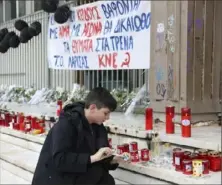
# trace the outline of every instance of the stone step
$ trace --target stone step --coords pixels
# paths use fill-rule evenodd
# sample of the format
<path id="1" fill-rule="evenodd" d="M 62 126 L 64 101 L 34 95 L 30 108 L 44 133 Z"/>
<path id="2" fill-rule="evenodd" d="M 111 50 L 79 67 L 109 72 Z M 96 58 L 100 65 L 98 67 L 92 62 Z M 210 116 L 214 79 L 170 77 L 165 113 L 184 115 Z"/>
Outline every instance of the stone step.
<path id="1" fill-rule="evenodd" d="M 1 162 L 1 166 L 5 169 L 25 179 L 30 182 L 32 178 L 32 177 L 39 154 L 36 152 L 29 150 L 25 149 L 28 145 L 23 145 L 23 148 L 19 146 L 15 146 L 15 145 L 10 143 L 24 143 L 24 141 L 22 142 L 22 139 L 16 138 L 14 140 L 12 136 L 4 137 L 2 133 L 1 138 L 0 144 L 1 148 L 0 154 Z M 118 169 L 114 171 L 110 173 L 115 177 L 116 183 L 117 184 L 128 184 L 133 182 L 133 184 L 141 184 L 141 180 L 146 184 L 170 184 L 163 181 L 155 179 L 155 178 L 145 176 L 131 172 L 128 171 L 123 169 Z M 39 144 L 32 144 L 34 145 L 30 145 L 32 147 Z"/>
<path id="2" fill-rule="evenodd" d="M 169 168 L 157 167 L 147 164 L 141 163 L 132 163 L 128 164 L 121 164 L 120 167 L 131 173 L 133 172 L 137 174 L 136 176 L 141 175 L 146 175 L 146 177 L 150 180 L 152 180 L 158 182 L 157 178 L 162 180 L 160 181 L 170 181 L 171 183 L 180 184 L 203 184 L 207 183 L 214 184 L 220 184 L 221 180 L 221 173 L 219 172 L 216 173 L 212 172 L 208 175 L 201 178 L 195 178 L 191 176 L 187 176 L 179 172 L 176 172 L 173 168 Z M 27 134 L 22 133 L 18 131 L 12 130 L 7 128 L 3 128 L 0 130 L 1 132 L 1 140 L 9 144 L 9 143 L 13 144 L 13 147 L 11 147 L 11 150 L 16 147 L 19 147 L 14 145 L 19 145 L 21 149 L 27 150 L 33 150 L 27 152 L 34 152 L 36 155 L 34 163 L 30 161 L 31 166 L 25 166 L 25 169 L 27 169 L 30 171 L 31 168 L 35 169 L 35 163 L 37 162 L 38 154 L 41 148 L 41 146 L 44 141 L 44 137 L 36 136 L 34 136 Z M 0 153 L 0 157 L 3 159 L 8 160 L 4 158 L 7 156 L 1 154 L 1 151 Z M 27 151 L 23 153 L 22 152 L 22 157 L 26 155 Z M 122 177 L 118 179 L 125 181 Z M 31 155 L 27 154 L 27 158 Z M 129 180 L 128 183 L 131 183 L 131 180 Z M 24 162 L 24 157 L 23 160 L 19 159 Z M 130 178 L 125 178 L 128 179 Z"/>
<path id="3" fill-rule="evenodd" d="M 2 168 L 0 168 L 0 184 L 30 184 L 30 182 L 25 180 L 10 172 Z"/>
<path id="4" fill-rule="evenodd" d="M 114 177 L 119 178 L 115 180 L 121 184 L 124 182 L 122 181 L 129 182 L 134 182 L 134 184 L 141 184 L 141 180 L 141 179 L 145 179 L 142 181 L 146 182 L 145 184 L 152 182 L 158 184 L 170 184 L 163 181 L 153 178 L 127 171 L 128 170 L 120 169 L 116 170 L 118 171 L 111 172 Z M 36 143 L 26 139 L 27 140 L 17 137 L 13 137 L 13 135 L 11 135 L 0 133 L 0 137 L 2 142 L 10 144 L 10 145 L 13 150 L 17 146 L 21 147 L 22 151 L 25 151 L 22 149 L 26 149 L 34 152 L 38 154 L 40 152 L 42 145 L 38 143 Z M 34 158 L 37 158 L 36 154 Z M 140 179 L 140 180 L 136 180 L 135 182 L 135 179 Z M 30 170 L 30 169 L 28 166 L 27 168 Z M 28 136 L 25 134 L 24 134 L 24 135 Z M 119 175 L 120 174 L 122 175 Z"/>
<path id="5" fill-rule="evenodd" d="M 12 144 L 6 142 L 0 141 L 1 150 L 0 152 L 0 156 L 1 160 L 0 161 L 0 165 L 1 169 L 3 169 L 5 175 L 9 174 L 9 178 L 10 178 L 10 174 L 15 175 L 13 176 L 18 177 L 19 182 L 22 182 L 19 184 L 23 184 L 22 181 L 23 179 L 24 184 L 29 184 L 31 183 L 36 164 L 39 156 L 39 153 L 16 146 Z M 119 179 L 115 179 L 117 185 L 118 184 L 130 184 Z M 16 178 L 15 178 L 10 180 L 11 184 L 17 183 L 14 180 L 17 180 Z M 6 181 L 8 177 L 6 175 L 3 180 L 4 180 L 4 183 L 8 182 Z"/>

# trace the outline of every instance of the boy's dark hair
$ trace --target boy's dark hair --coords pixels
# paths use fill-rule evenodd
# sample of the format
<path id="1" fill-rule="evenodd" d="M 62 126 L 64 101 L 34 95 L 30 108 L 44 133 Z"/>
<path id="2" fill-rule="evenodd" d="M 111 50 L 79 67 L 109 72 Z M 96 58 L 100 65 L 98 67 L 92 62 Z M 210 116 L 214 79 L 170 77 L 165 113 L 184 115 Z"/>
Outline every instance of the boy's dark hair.
<path id="1" fill-rule="evenodd" d="M 97 87 L 93 89 L 92 89 L 87 96 L 85 100 L 85 108 L 90 108 L 88 107 L 92 104 L 94 104 L 96 105 L 98 109 L 105 108 L 107 108 L 112 112 L 116 109 L 117 105 L 117 101 L 115 99 L 108 90 L 102 87 Z"/>

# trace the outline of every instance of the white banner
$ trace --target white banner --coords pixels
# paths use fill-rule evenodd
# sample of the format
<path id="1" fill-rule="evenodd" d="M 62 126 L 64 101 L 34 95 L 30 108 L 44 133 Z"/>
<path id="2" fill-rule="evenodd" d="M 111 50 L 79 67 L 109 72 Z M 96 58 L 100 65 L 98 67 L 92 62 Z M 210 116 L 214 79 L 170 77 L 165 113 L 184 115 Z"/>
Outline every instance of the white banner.
<path id="1" fill-rule="evenodd" d="M 49 18 L 48 37 L 48 59 L 49 67 L 55 69 L 82 70 L 100 70 L 123 69 L 148 69 L 150 66 L 150 38 L 151 8 L 151 1 L 131 0 L 116 0 L 114 1 L 101 1 L 81 6 L 71 8 L 72 14 L 69 21 L 63 24 L 57 24 L 54 20 L 54 16 L 52 13 Z"/>

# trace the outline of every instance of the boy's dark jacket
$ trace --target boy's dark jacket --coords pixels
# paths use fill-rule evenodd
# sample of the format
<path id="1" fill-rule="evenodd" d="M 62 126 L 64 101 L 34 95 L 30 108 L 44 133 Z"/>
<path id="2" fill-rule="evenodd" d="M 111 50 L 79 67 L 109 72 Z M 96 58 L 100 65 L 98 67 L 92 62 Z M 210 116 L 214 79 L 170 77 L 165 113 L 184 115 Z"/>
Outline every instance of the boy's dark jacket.
<path id="1" fill-rule="evenodd" d="M 115 170 L 118 166 L 117 164 L 111 165 L 109 160 L 105 160 L 94 164 L 90 164 L 90 155 L 95 154 L 98 149 L 102 147 L 107 147 L 108 145 L 107 131 L 103 125 L 98 125 L 94 124 L 90 126 L 84 115 L 84 103 L 77 102 L 66 106 L 61 113 L 59 120 L 55 125 L 49 132 L 43 145 L 38 162 L 37 164 L 32 182 L 32 185 L 58 185 L 75 184 L 76 178 L 81 175 L 87 176 L 86 181 L 86 185 L 88 180 L 90 184 L 96 184 L 100 179 L 104 173 L 108 173 L 108 170 Z"/>

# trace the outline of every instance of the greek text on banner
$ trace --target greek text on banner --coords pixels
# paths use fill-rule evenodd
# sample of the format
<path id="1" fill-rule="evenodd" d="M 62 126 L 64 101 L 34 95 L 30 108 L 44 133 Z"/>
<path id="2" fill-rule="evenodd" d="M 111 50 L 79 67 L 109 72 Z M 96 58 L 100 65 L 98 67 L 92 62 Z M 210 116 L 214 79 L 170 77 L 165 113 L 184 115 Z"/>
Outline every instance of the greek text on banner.
<path id="1" fill-rule="evenodd" d="M 76 7 L 71 7 L 72 12 L 69 20 L 63 24 L 57 24 L 54 20 L 54 16 L 52 13 L 49 18 L 48 37 L 48 59 L 49 67 L 55 69 L 82 70 L 101 70 L 124 69 L 148 69 L 150 66 L 150 39 L 151 5 L 150 1 L 132 0 L 116 0 L 114 1 L 100 1 Z"/>

